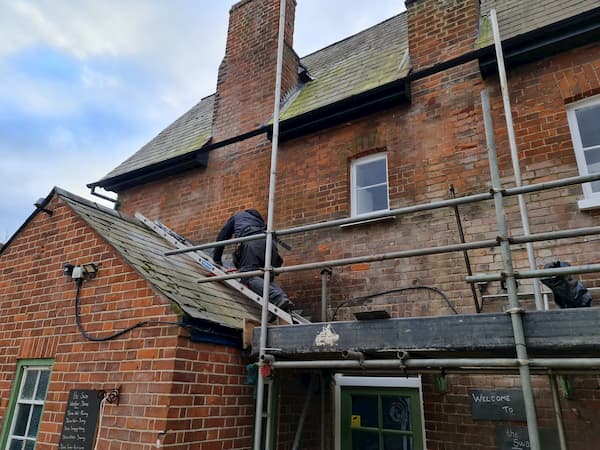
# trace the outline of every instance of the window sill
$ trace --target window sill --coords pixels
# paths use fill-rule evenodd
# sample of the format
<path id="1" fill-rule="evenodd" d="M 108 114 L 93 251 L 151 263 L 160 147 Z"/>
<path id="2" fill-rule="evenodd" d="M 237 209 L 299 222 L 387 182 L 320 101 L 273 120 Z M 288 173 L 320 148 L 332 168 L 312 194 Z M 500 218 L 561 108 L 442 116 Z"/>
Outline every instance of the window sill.
<path id="1" fill-rule="evenodd" d="M 343 229 L 361 226 L 369 224 L 377 223 L 382 222 L 386 222 L 395 220 L 395 216 L 386 216 L 375 218 L 362 220 L 362 221 L 346 224 L 340 225 L 338 228 Z"/>
<path id="2" fill-rule="evenodd" d="M 596 209 L 600 208 L 600 199 L 584 199 L 578 201 L 578 208 L 583 211 L 588 210 Z"/>

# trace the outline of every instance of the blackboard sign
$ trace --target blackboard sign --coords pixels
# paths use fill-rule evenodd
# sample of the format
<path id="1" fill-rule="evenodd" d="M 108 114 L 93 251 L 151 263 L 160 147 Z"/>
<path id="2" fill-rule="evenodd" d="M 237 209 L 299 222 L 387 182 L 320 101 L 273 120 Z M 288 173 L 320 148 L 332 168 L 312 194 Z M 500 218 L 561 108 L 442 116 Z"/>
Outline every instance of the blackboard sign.
<path id="1" fill-rule="evenodd" d="M 101 400 L 98 395 L 98 391 L 94 390 L 71 390 L 69 396 L 68 402 L 59 444 L 59 450 L 92 450 L 96 431 L 99 409 Z"/>
<path id="2" fill-rule="evenodd" d="M 496 428 L 496 445 L 499 450 L 512 450 L 531 449 L 530 445 L 527 427 L 515 426 L 508 426 L 498 425 Z M 540 447 L 545 450 L 560 450 L 560 445 L 557 429 L 539 428 L 540 443 Z"/>
<path id="3" fill-rule="evenodd" d="M 526 421 L 525 407 L 524 405 L 523 394 L 521 390 L 469 390 L 469 394 L 471 402 L 472 415 L 473 419 L 478 420 Z"/>

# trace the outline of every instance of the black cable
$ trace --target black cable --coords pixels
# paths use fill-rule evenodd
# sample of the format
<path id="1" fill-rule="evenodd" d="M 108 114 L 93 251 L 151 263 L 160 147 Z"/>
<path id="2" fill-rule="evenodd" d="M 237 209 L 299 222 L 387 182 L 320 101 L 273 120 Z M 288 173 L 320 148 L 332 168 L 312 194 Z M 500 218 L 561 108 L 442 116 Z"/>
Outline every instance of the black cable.
<path id="1" fill-rule="evenodd" d="M 81 322 L 80 313 L 80 290 L 84 280 L 81 278 L 76 280 L 77 290 L 76 289 L 75 308 L 75 317 L 78 329 L 85 338 L 90 341 L 97 342 L 109 341 L 137 328 L 150 325 L 164 325 L 179 326 L 185 328 L 195 328 L 188 324 L 177 322 L 162 321 L 150 320 L 137 323 L 114 334 L 104 337 L 94 337 L 88 334 L 84 329 Z"/>
<path id="2" fill-rule="evenodd" d="M 339 304 L 336 308 L 332 316 L 331 321 L 334 321 L 336 316 L 338 312 L 341 307 L 346 306 L 353 303 L 360 303 L 364 301 L 375 297 L 397 292 L 412 290 L 418 290 L 422 289 L 426 290 L 430 290 L 437 293 L 442 296 L 448 306 L 453 312 L 454 314 L 458 314 L 458 312 L 452 304 L 444 292 L 437 288 L 429 286 L 412 286 L 410 287 L 406 287 L 393 289 L 372 294 L 347 300 Z"/>

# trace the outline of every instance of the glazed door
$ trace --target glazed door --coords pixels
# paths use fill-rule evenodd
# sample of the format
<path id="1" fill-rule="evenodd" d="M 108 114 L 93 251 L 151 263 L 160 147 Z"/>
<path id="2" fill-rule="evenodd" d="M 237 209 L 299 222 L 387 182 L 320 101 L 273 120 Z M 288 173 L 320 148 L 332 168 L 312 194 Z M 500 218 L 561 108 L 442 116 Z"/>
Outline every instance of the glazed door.
<path id="1" fill-rule="evenodd" d="M 419 390 L 411 388 L 386 388 L 342 387 L 341 392 L 341 450 L 423 450 L 423 435 L 421 415 Z"/>

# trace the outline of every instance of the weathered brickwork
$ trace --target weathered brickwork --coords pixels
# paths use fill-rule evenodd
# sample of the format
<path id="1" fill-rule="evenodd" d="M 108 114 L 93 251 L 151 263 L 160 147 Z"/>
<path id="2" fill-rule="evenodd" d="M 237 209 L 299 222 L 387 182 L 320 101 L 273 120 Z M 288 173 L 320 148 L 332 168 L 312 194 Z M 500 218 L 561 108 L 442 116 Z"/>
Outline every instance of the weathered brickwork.
<path id="1" fill-rule="evenodd" d="M 279 21 L 280 16 L 279 3 L 268 0 L 239 1 L 230 11 L 230 18 L 225 57 L 219 69 L 213 128 L 213 140 L 218 141 L 259 128 L 267 122 L 273 111 L 274 88 L 276 68 Z M 294 18 L 296 4 L 295 0 L 289 0 L 286 4 L 286 20 L 284 33 L 285 55 L 285 62 L 282 69 L 282 97 L 296 85 L 298 64 L 296 54 L 292 51 Z"/>
<path id="2" fill-rule="evenodd" d="M 477 36 L 479 13 L 479 1 L 451 0 L 421 1 L 407 1 L 407 7 L 409 30 L 409 40 L 411 63 L 416 70 L 425 68 L 453 58 L 473 50 Z"/>
<path id="3" fill-rule="evenodd" d="M 103 335 L 150 317 L 177 320 L 166 302 L 62 204 L 53 203 L 54 216 L 38 215 L 1 256 L 0 277 L 0 347 L 0 416 L 4 416 L 18 358 L 56 358 L 38 448 L 56 448 L 69 389 L 122 387 L 122 404 L 107 406 L 99 436 L 101 449 L 155 449 L 157 439 L 169 449 L 246 449 L 252 447 L 253 411 L 252 387 L 245 384 L 245 363 L 236 349 L 190 342 L 179 329 L 167 327 L 143 328 L 111 343 L 86 343 L 76 329 L 73 314 L 75 286 L 60 273 L 63 263 L 102 262 L 100 277 L 84 284 L 82 313 L 87 331 Z M 480 96 L 482 89 L 489 90 L 503 187 L 515 185 L 497 76 L 482 77 L 476 60 L 411 83 L 411 101 L 309 134 L 280 143 L 274 217 L 276 230 L 350 216 L 350 165 L 354 159 L 377 152 L 387 153 L 391 209 L 448 199 L 451 185 L 459 196 L 488 192 L 490 179 Z M 222 225 L 237 209 L 252 208 L 267 212 L 271 142 L 263 135 L 211 151 L 207 167 L 125 190 L 119 196 L 123 213 L 139 211 L 197 242 L 213 241 Z M 600 94 L 600 44 L 594 43 L 509 70 L 509 82 L 523 183 L 530 184 L 578 175 L 566 113 L 569 103 Z M 356 311 L 386 309 L 393 318 L 476 312 L 461 252 L 337 266 L 327 284 L 329 320 L 351 320 Z M 244 0 L 232 8 L 226 55 L 219 72 L 212 141 L 217 142 L 260 127 L 270 120 L 273 104 L 278 0 Z M 284 237 L 293 250 L 281 250 L 287 265 L 385 253 L 459 243 L 455 212 L 444 208 L 375 222 Z M 467 389 L 519 388 L 518 376 L 502 376 L 451 374 L 445 395 L 437 391 L 433 374 L 423 375 L 426 439 L 430 450 L 494 449 L 495 423 L 472 420 Z M 411 64 L 416 71 L 473 50 L 477 33 L 478 2 L 474 0 L 416 0 L 407 2 Z M 597 225 L 598 211 L 579 211 L 580 187 L 568 187 L 526 196 L 531 233 Z M 578 375 L 574 379 L 576 398 L 560 400 L 570 450 L 593 449 L 598 431 L 598 377 Z M 281 371 L 276 448 L 290 449 L 308 384 L 303 371 Z M 539 266 L 556 259 L 578 264 L 597 263 L 598 239 L 593 236 L 534 244 Z M 321 273 L 317 270 L 280 275 L 278 280 L 296 304 L 315 319 L 320 319 Z M 487 201 L 459 207 L 467 242 L 497 238 L 494 204 Z M 297 58 L 291 49 L 295 1 L 288 1 L 283 95 L 296 85 Z M 547 376 L 533 376 L 538 418 L 542 427 L 556 426 Z M 304 448 L 320 448 L 320 390 L 316 387 L 302 440 Z M 473 273 L 502 271 L 499 249 L 470 250 Z M 484 312 L 501 311 L 508 305 L 500 282 L 481 285 L 482 294 L 499 296 L 485 299 Z M 523 234 L 516 197 L 505 200 L 511 235 Z M 327 443 L 332 441 L 333 402 L 329 381 L 326 388 Z M 525 246 L 513 246 L 516 269 L 529 268 Z M 581 275 L 587 287 L 600 286 L 597 275 Z M 520 292 L 531 292 L 531 282 L 521 281 Z M 524 308 L 535 308 L 530 297 L 523 299 Z"/>
<path id="4" fill-rule="evenodd" d="M 374 151 L 387 151 L 389 162 L 390 203 L 393 208 L 448 198 L 451 184 L 459 196 L 488 191 L 489 173 L 479 92 L 486 87 L 490 91 L 500 166 L 505 186 L 514 185 L 501 98 L 496 76 L 483 80 L 475 62 L 413 82 L 411 105 L 403 105 L 281 144 L 278 165 L 277 197 L 275 215 L 276 229 L 349 216 L 349 164 L 352 159 Z M 120 196 L 126 212 L 138 210 L 149 216 L 160 218 L 185 235 L 199 241 L 213 240 L 220 226 L 236 209 L 254 207 L 265 212 L 268 187 L 270 141 L 260 137 L 211 152 L 208 168 L 131 189 Z M 534 183 L 578 174 L 564 107 L 571 101 L 593 94 L 600 88 L 597 43 L 510 71 L 510 85 L 516 136 L 521 157 L 520 164 L 524 183 Z M 287 264 L 380 253 L 459 242 L 454 214 L 450 209 L 401 217 L 388 222 L 285 237 L 293 247 L 292 252 L 283 251 Z M 336 269 L 330 285 L 332 308 L 351 297 L 418 285 L 433 285 L 447 292 L 460 312 L 473 312 L 471 293 L 464 281 L 465 271 L 461 253 L 390 261 Z M 574 187 L 527 195 L 531 233 L 593 225 L 596 213 L 577 210 L 580 188 Z M 497 233 L 492 201 L 459 207 L 467 241 L 495 238 Z M 535 244 L 540 264 L 559 259 L 577 263 L 591 262 L 596 249 L 593 237 L 578 245 L 571 240 Z M 317 271 L 281 276 L 280 281 L 298 304 L 316 314 L 320 300 L 320 276 Z M 503 266 L 498 250 L 478 250 L 470 252 L 474 272 L 497 271 Z M 398 315 L 449 313 L 447 305 L 439 299 L 431 304 L 407 305 L 393 297 Z M 516 199 L 506 200 L 508 224 L 515 235 L 522 233 Z M 524 246 L 514 254 L 516 268 L 528 267 Z M 493 283 L 487 287 L 490 294 L 501 293 L 500 286 Z M 488 308 L 500 309 L 504 301 L 490 301 Z M 582 277 L 595 285 L 593 274 Z M 411 297 L 420 298 L 417 290 Z"/>
<path id="5" fill-rule="evenodd" d="M 70 389 L 103 389 L 122 388 L 119 405 L 106 405 L 98 436 L 100 449 L 154 449 L 159 436 L 177 450 L 249 448 L 252 397 L 244 383 L 244 366 L 240 362 L 239 351 L 221 346 L 191 343 L 181 328 L 165 325 L 139 328 L 114 340 L 103 342 L 90 342 L 83 338 L 76 326 L 74 311 L 76 286 L 62 271 L 64 263 L 79 264 L 93 262 L 99 264 L 98 278 L 84 282 L 81 291 L 81 318 L 84 329 L 94 337 L 106 336 L 144 320 L 179 321 L 168 302 L 159 295 L 100 238 L 57 197 L 48 206 L 54 215 L 37 214 L 0 258 L 0 361 L 0 418 L 5 416 L 18 361 L 24 359 L 52 358 L 54 363 L 38 441 L 37 449 L 56 449 Z M 226 436 L 220 424 L 229 422 L 233 434 Z"/>
<path id="6" fill-rule="evenodd" d="M 482 78 L 476 61 L 416 81 L 411 84 L 411 102 L 280 144 L 275 212 L 276 229 L 347 217 L 350 213 L 350 162 L 355 158 L 379 151 L 388 153 L 390 206 L 394 208 L 447 199 L 452 184 L 458 196 L 486 192 L 491 186 L 480 97 L 482 89 L 489 89 L 503 185 L 515 186 L 497 76 Z M 578 175 L 565 109 L 570 102 L 600 93 L 600 45 L 592 44 L 511 70 L 509 84 L 523 182 L 528 184 Z M 237 209 L 254 207 L 266 213 L 270 142 L 261 136 L 211 153 L 208 169 L 135 188 L 120 195 L 124 209 L 131 212 L 138 209 L 152 217 L 158 217 L 197 241 L 212 241 L 222 223 Z M 448 254 L 352 265 L 336 269 L 328 282 L 329 318 L 334 320 L 353 319 L 352 312 L 384 308 L 394 317 L 431 315 L 475 312 L 471 292 L 464 280 L 466 273 L 462 254 Z M 451 209 L 409 215 L 372 224 L 314 232 L 284 238 L 293 248 L 292 252 L 282 251 L 288 265 L 458 243 L 459 239 L 454 213 Z M 428 449 L 486 449 L 495 447 L 495 424 L 476 422 L 471 419 L 468 388 L 519 387 L 518 377 L 451 376 L 449 393 L 442 395 L 435 390 L 432 377 L 426 379 L 424 396 Z M 474 49 L 478 14 L 477 2 L 458 1 L 418 1 L 408 4 L 410 56 L 414 70 L 428 67 Z M 531 233 L 595 225 L 597 212 L 580 212 L 576 204 L 582 193 L 579 187 L 570 187 L 526 196 Z M 595 378 L 577 378 L 582 387 L 576 400 L 561 400 L 570 448 L 589 449 L 598 425 L 590 416 L 597 404 Z M 599 249 L 595 237 L 534 244 L 539 265 L 559 259 L 576 264 L 593 262 Z M 320 318 L 321 274 L 317 271 L 280 275 L 279 280 L 296 303 L 316 318 Z M 304 395 L 297 373 L 291 375 L 279 407 L 278 448 L 290 448 Z M 494 239 L 498 233 L 492 201 L 459 207 L 467 241 Z M 535 394 L 540 424 L 544 427 L 555 427 L 548 381 L 546 377 L 534 377 Z M 498 249 L 469 251 L 474 273 L 502 270 L 502 259 Z M 319 403 L 314 398 L 303 443 L 319 448 Z M 496 298 L 486 298 L 484 312 L 507 308 L 500 282 L 482 286 L 485 294 L 501 294 Z M 516 197 L 505 200 L 510 230 L 515 235 L 523 234 Z M 529 268 L 524 246 L 514 247 L 515 268 Z M 598 285 L 595 275 L 580 276 L 589 288 Z M 352 307 L 352 298 L 383 293 Z M 522 280 L 519 291 L 531 292 L 531 283 Z M 522 299 L 525 308 L 534 308 L 531 297 Z M 448 302 L 437 292 L 426 287 L 439 287 L 448 297 Z M 222 137 L 233 137 L 237 130 L 231 126 Z"/>
<path id="7" fill-rule="evenodd" d="M 469 393 L 470 389 L 494 390 L 499 389 L 519 389 L 520 385 L 518 376 L 493 377 L 477 375 L 447 375 L 448 392 L 442 393 L 438 390 L 433 376 L 426 376 L 423 380 L 423 393 L 428 449 L 433 450 L 459 450 L 466 449 L 473 450 L 496 449 L 496 425 L 527 426 L 522 422 L 473 420 Z M 597 380 L 593 377 L 578 376 L 573 378 L 575 398 L 570 400 L 564 397 L 563 391 L 559 391 L 559 398 L 565 431 L 570 448 L 584 449 L 593 448 L 600 424 L 590 418 L 590 409 L 598 406 L 596 396 L 590 389 L 597 388 Z M 539 427 L 545 429 L 556 429 L 556 419 L 553 405 L 549 377 L 540 375 L 532 378 Z"/>

